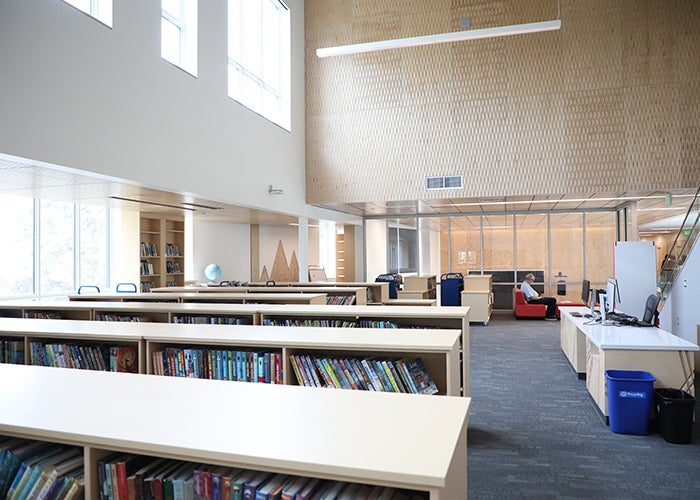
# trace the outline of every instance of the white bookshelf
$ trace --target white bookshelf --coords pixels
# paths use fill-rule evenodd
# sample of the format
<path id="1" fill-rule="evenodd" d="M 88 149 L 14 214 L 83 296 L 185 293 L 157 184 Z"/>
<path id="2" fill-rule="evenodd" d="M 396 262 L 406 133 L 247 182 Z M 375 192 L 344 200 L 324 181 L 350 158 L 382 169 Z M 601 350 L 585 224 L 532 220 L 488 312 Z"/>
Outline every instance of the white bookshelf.
<path id="1" fill-rule="evenodd" d="M 338 391 L 269 384 L 215 383 L 205 380 L 0 364 L 0 400 L 0 434 L 82 446 L 85 458 L 86 498 L 98 498 L 97 461 L 115 451 L 314 477 L 404 488 L 428 492 L 431 499 L 467 498 L 467 432 L 470 398 L 408 396 L 399 394 L 357 391 Z M 366 421 L 369 412 L 391 425 L 363 425 L 359 433 L 356 423 Z"/>

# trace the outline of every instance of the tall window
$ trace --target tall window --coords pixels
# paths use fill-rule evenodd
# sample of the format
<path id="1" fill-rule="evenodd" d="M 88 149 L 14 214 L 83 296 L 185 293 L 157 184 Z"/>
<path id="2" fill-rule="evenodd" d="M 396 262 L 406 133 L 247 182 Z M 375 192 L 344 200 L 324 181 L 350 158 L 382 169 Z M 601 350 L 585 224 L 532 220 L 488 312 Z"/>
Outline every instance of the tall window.
<path id="1" fill-rule="evenodd" d="M 34 198 L 1 195 L 0 200 L 0 211 L 3 215 L 0 219 L 0 231 L 3 241 L 0 247 L 0 262 L 4 263 L 0 278 L 0 297 L 21 296 L 27 296 L 33 294 L 34 264 Z"/>
<path id="2" fill-rule="evenodd" d="M 65 2 L 84 12 L 108 26 L 112 28 L 112 0 L 62 0 Z"/>
<path id="3" fill-rule="evenodd" d="M 40 207 L 40 236 L 39 240 L 40 284 L 41 293 L 49 295 L 63 293 L 74 288 L 75 265 L 74 260 L 75 241 L 74 234 L 74 205 L 70 203 L 41 200 Z"/>
<path id="4" fill-rule="evenodd" d="M 288 7 L 280 0 L 229 0 L 229 72 L 228 95 L 246 107 L 290 131 L 290 15 Z"/>
<path id="5" fill-rule="evenodd" d="M 162 0 L 161 5 L 162 10 L 161 27 L 161 52 L 162 58 L 168 61 L 195 76 L 197 75 L 197 52 L 198 0 Z"/>
<path id="6" fill-rule="evenodd" d="M 0 298 L 63 295 L 74 292 L 80 284 L 95 285 L 105 289 L 109 284 L 110 254 L 109 208 L 85 206 L 64 202 L 0 195 L 0 210 L 5 216 L 0 219 L 0 232 L 3 236 L 3 243 L 0 247 L 0 261 L 6 263 L 0 275 Z"/>

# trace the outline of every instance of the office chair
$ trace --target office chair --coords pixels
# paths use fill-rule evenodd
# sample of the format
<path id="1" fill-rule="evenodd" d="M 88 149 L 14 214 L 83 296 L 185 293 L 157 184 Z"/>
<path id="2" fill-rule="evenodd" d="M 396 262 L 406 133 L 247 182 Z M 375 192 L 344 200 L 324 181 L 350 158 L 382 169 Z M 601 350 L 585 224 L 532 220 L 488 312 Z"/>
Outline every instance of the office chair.
<path id="1" fill-rule="evenodd" d="M 655 294 L 652 294 L 647 297 L 644 313 L 642 320 L 643 322 L 648 323 L 652 325 L 656 325 L 657 310 L 659 299 Z"/>

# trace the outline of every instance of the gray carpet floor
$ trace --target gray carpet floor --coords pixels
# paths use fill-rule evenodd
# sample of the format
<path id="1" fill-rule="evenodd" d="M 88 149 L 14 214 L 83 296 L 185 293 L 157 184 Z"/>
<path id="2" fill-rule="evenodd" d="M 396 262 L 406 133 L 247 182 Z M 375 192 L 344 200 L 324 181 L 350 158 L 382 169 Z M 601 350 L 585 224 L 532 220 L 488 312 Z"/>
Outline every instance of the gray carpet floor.
<path id="1" fill-rule="evenodd" d="M 471 345 L 471 390 L 472 402 L 468 435 L 468 490 L 470 499 L 506 499 L 515 498 L 560 499 L 659 499 L 700 499 L 700 417 L 694 424 L 691 445 L 667 443 L 652 425 L 651 434 L 644 436 L 615 434 L 603 422 L 588 395 L 584 380 L 578 380 L 560 347 L 559 323 L 540 320 L 516 320 L 510 311 L 495 312 L 487 327 L 473 323 L 470 329 Z"/>

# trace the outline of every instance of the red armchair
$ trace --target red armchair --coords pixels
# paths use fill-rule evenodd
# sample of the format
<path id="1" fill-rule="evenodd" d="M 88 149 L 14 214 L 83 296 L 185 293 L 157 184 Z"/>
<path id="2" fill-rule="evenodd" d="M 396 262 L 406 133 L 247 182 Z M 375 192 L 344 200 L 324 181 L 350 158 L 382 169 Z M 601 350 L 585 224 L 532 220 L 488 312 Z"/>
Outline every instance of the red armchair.
<path id="1" fill-rule="evenodd" d="M 517 288 L 513 288 L 513 312 L 516 318 L 524 317 L 537 318 L 545 318 L 547 306 L 543 304 L 531 304 L 527 303 L 521 290 Z"/>

